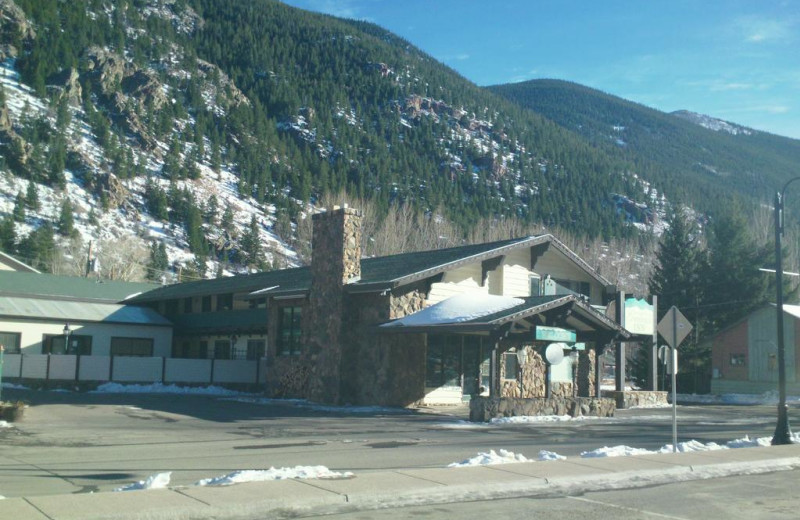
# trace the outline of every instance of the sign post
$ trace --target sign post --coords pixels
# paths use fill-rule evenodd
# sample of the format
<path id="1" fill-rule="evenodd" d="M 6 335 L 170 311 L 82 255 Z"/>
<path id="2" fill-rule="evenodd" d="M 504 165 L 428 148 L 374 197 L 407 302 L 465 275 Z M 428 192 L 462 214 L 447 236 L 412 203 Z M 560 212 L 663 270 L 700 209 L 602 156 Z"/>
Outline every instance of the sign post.
<path id="1" fill-rule="evenodd" d="M 672 400 L 672 411 L 673 419 L 672 424 L 673 448 L 673 452 L 677 452 L 677 411 L 676 396 L 677 348 L 690 332 L 693 326 L 677 307 L 672 306 L 659 323 L 657 327 L 659 333 L 673 350 L 672 354 L 673 368 L 671 372 Z"/>

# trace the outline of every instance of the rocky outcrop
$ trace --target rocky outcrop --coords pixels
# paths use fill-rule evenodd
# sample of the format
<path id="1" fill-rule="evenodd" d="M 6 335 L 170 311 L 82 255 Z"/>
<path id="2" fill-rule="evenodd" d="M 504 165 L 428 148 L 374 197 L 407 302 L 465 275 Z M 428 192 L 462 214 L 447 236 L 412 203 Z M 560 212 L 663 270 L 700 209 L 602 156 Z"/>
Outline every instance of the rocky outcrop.
<path id="1" fill-rule="evenodd" d="M 8 109 L 4 104 L 0 108 L 0 151 L 10 167 L 18 173 L 25 174 L 33 153 L 33 146 L 23 138 L 14 130 Z"/>
<path id="2" fill-rule="evenodd" d="M 71 105 L 77 107 L 81 105 L 82 99 L 82 87 L 80 83 L 78 71 L 74 68 L 70 68 L 62 71 L 50 77 L 47 81 L 48 89 L 56 90 L 58 99 L 66 97 Z"/>
<path id="3" fill-rule="evenodd" d="M 250 101 L 238 88 L 230 78 L 219 67 L 204 60 L 198 59 L 197 62 L 198 71 L 208 83 L 209 88 L 216 91 L 216 99 L 225 103 L 225 108 L 236 107 L 241 105 L 250 106 Z"/>
<path id="4" fill-rule="evenodd" d="M 8 44 L 14 41 L 18 38 L 24 41 L 31 40 L 36 38 L 36 33 L 32 25 L 28 20 L 23 10 L 11 0 L 0 0 L 0 43 Z"/>
<path id="5" fill-rule="evenodd" d="M 501 397 L 473 397 L 470 402 L 470 421 L 477 422 L 487 422 L 495 418 L 525 416 L 554 415 L 568 415 L 574 417 L 586 416 L 605 417 L 613 417 L 616 408 L 614 399 L 601 398 L 565 398 L 559 397 L 524 399 Z"/>

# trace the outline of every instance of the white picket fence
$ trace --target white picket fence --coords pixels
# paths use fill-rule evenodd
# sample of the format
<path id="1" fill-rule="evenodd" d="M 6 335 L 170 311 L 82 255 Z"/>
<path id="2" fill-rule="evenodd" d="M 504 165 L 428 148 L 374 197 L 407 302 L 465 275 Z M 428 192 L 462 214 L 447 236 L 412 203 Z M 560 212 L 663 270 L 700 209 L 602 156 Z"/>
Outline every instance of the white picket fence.
<path id="1" fill-rule="evenodd" d="M 61 382 L 69 381 L 82 382 L 110 382 L 216 384 L 257 384 L 264 383 L 266 378 L 266 360 L 237 360 L 191 359 L 151 357 L 52 355 L 28 354 L 7 354 L 3 356 L 2 376 L 3 380 L 13 379 L 24 380 L 28 379 Z"/>

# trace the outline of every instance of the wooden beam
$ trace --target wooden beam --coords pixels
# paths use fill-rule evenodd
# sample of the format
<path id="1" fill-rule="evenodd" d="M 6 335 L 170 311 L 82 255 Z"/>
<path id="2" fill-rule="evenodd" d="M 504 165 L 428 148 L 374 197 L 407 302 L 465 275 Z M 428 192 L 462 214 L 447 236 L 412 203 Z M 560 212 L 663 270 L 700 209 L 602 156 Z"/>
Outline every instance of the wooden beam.
<path id="1" fill-rule="evenodd" d="M 505 255 L 502 255 L 482 261 L 482 277 L 481 286 L 486 286 L 487 279 L 488 277 L 488 273 L 495 270 L 502 263 L 505 258 Z"/>
<path id="2" fill-rule="evenodd" d="M 550 246 L 550 241 L 535 245 L 530 247 L 531 260 L 530 267 L 531 271 L 535 271 L 535 266 L 539 259 L 544 253 L 548 251 Z"/>

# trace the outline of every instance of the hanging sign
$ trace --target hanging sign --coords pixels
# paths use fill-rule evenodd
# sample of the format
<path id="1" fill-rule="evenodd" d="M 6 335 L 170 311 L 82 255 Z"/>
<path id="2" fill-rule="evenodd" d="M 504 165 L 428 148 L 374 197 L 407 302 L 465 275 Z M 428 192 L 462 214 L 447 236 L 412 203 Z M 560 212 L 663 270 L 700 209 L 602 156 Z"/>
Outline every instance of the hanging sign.
<path id="1" fill-rule="evenodd" d="M 539 340 L 555 342 L 563 342 L 574 343 L 576 340 L 576 333 L 573 331 L 556 327 L 540 326 L 536 326 L 535 339 Z"/>

